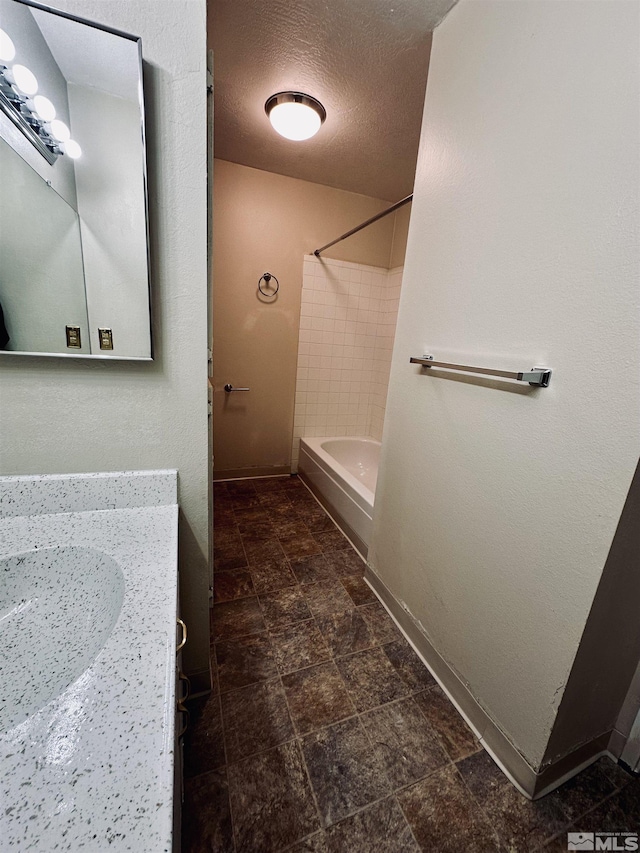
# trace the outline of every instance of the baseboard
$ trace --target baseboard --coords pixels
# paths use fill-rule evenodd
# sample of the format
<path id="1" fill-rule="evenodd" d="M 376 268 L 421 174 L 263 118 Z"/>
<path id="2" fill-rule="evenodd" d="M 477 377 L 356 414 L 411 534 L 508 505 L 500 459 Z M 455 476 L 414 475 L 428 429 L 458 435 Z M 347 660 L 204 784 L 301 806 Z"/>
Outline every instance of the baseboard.
<path id="1" fill-rule="evenodd" d="M 525 759 L 477 701 L 467 686 L 435 649 L 409 611 L 391 592 L 371 568 L 367 566 L 364 578 L 403 634 L 427 667 L 491 757 L 520 792 L 529 799 L 539 799 L 584 769 L 603 755 L 611 755 L 609 748 L 612 732 L 606 732 L 550 765 L 537 771 Z"/>
<path id="2" fill-rule="evenodd" d="M 344 534 L 363 559 L 366 560 L 368 553 L 368 547 L 362 539 L 335 509 L 314 486 L 303 471 L 299 469 L 298 474 L 299 480 L 304 484 L 325 511 Z"/>
<path id="3" fill-rule="evenodd" d="M 213 470 L 213 481 L 247 479 L 276 476 L 289 476 L 291 473 L 291 465 L 284 466 L 262 467 L 220 470 Z"/>

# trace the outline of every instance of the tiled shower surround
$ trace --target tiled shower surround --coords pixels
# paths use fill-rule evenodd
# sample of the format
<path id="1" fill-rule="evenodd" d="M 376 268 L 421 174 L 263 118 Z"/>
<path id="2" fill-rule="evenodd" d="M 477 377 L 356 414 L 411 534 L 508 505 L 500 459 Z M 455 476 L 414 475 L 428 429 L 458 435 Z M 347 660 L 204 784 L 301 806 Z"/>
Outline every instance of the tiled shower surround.
<path id="1" fill-rule="evenodd" d="M 402 266 L 392 270 L 311 256 L 304 260 L 292 461 L 292 468 L 297 469 L 300 436 L 351 435 L 367 435 L 381 440 L 389 375 L 402 277 Z"/>
<path id="2" fill-rule="evenodd" d="M 215 484 L 215 585 L 211 624 L 214 688 L 210 696 L 194 700 L 185 742 L 185 800 L 183 816 L 183 853 L 445 853 L 567 852 L 567 831 L 637 831 L 640 827 L 640 783 L 608 759 L 602 759 L 557 791 L 533 803 L 523 797 L 494 764 L 363 580 L 364 563 L 296 477 L 257 479 Z"/>

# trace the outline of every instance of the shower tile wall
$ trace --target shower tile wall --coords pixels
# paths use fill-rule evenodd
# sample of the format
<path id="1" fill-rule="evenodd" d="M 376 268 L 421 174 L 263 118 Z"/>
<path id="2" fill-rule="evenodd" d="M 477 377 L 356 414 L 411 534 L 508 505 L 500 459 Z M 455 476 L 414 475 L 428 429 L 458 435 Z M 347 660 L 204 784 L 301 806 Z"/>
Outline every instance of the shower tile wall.
<path id="1" fill-rule="evenodd" d="M 292 457 L 292 470 L 297 470 L 300 436 L 349 435 L 365 435 L 381 439 L 402 275 L 402 267 L 391 270 L 329 259 L 305 258 L 304 262 Z"/>

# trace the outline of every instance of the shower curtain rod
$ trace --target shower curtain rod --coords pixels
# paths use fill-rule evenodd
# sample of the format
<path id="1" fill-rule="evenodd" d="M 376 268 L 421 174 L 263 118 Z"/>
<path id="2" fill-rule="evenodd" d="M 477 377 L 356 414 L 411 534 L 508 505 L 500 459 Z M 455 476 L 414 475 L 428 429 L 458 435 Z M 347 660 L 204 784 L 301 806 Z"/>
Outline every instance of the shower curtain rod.
<path id="1" fill-rule="evenodd" d="M 353 235 L 361 230 L 393 212 L 413 200 L 413 193 L 406 197 L 390 206 L 390 207 L 368 219 L 364 222 L 313 252 L 313 253 L 318 258 L 323 251 L 337 243 Z"/>

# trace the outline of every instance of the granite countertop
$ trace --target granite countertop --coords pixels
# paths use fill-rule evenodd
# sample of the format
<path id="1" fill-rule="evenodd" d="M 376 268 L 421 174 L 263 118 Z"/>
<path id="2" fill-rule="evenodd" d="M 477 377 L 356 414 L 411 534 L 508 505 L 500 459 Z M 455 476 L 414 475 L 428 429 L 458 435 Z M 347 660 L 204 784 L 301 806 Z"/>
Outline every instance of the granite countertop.
<path id="1" fill-rule="evenodd" d="M 68 686 L 50 685 L 55 697 L 31 713 L 5 714 L 0 739 L 0 851 L 130 851 L 155 853 L 172 850 L 174 763 L 176 617 L 177 597 L 177 534 L 176 471 L 62 477 L 0 478 L 0 561 L 12 555 L 60 546 L 64 549 L 50 552 L 59 560 L 69 553 L 84 560 L 89 551 L 98 557 L 97 567 L 111 566 L 119 596 L 111 630 L 100 641 L 98 653 Z M 24 647 L 2 649 L 14 672 L 0 661 L 0 690 L 7 711 L 24 701 L 24 680 L 15 683 L 15 661 L 25 654 L 25 670 L 37 671 L 39 686 L 46 685 L 50 667 L 37 668 L 39 652 L 36 636 L 30 642 L 27 629 L 18 635 Z M 80 655 L 94 616 L 85 614 L 85 625 L 78 625 L 78 602 L 71 601 L 65 611 L 74 617 L 64 628 L 72 648 Z M 58 594 L 78 595 L 73 585 L 58 584 Z M 2 605 L 0 620 L 13 614 Z M 5 586 L 1 600 L 13 601 Z M 72 502 L 64 500 L 65 491 L 74 495 Z"/>

